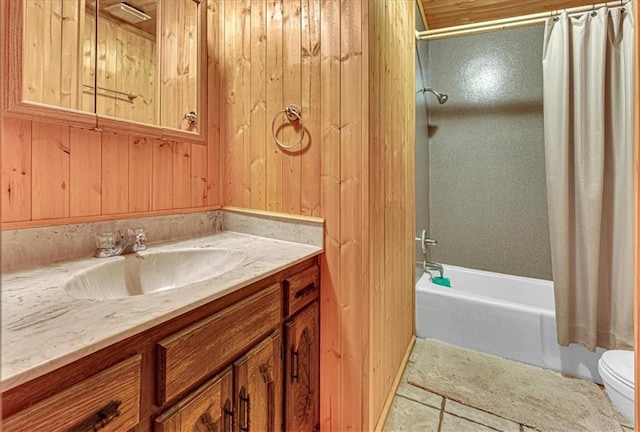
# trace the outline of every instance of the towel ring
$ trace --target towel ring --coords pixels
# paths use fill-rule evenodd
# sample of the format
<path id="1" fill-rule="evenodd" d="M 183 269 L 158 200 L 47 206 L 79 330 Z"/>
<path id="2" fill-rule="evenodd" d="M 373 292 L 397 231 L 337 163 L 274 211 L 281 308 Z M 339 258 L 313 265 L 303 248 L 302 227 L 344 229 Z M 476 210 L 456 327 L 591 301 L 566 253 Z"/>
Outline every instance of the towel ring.
<path id="1" fill-rule="evenodd" d="M 302 126 L 302 119 L 300 109 L 297 105 L 289 105 L 283 110 L 276 113 L 273 119 L 272 124 L 272 134 L 273 138 L 278 146 L 279 147 L 284 150 L 289 150 L 297 146 L 302 142 L 304 135 L 304 129 Z M 284 113 L 290 123 L 299 122 L 300 130 L 301 130 L 300 137 L 297 142 L 293 144 L 288 146 L 279 141 L 276 135 L 276 131 L 275 127 L 277 119 Z"/>

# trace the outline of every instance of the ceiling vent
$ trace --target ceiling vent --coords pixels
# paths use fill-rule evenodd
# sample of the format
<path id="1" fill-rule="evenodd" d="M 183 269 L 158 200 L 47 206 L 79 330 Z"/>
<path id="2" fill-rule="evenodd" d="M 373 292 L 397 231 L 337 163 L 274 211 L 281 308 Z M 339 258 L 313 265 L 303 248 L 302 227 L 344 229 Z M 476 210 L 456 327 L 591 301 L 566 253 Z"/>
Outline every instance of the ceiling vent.
<path id="1" fill-rule="evenodd" d="M 105 8 L 110 14 L 122 20 L 131 24 L 135 24 L 141 22 L 146 21 L 151 19 L 151 16 L 148 15 L 140 10 L 133 7 L 125 3 L 119 3 L 111 5 Z"/>

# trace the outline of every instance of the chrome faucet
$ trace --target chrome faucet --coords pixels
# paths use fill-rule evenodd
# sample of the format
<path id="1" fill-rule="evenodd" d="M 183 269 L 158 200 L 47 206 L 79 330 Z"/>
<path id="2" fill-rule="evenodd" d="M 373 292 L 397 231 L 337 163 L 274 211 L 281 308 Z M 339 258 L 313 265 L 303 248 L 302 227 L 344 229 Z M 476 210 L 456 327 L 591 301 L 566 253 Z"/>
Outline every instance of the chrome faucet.
<path id="1" fill-rule="evenodd" d="M 142 229 L 129 229 L 126 236 L 123 230 L 119 230 L 118 234 L 119 238 L 117 243 L 116 243 L 114 234 L 109 232 L 107 233 L 101 233 L 96 235 L 96 243 L 97 247 L 95 253 L 95 257 L 111 257 L 123 254 L 128 250 L 135 253 L 146 249 L 147 247 L 146 243 L 147 239 L 145 231 Z"/>
<path id="2" fill-rule="evenodd" d="M 428 247 L 437 245 L 437 241 L 433 239 L 426 237 L 426 230 L 422 230 L 421 237 L 415 237 L 415 240 L 420 242 L 424 259 L 423 262 L 423 271 L 426 272 L 434 271 L 435 270 L 439 272 L 441 278 L 445 277 L 444 276 L 444 268 L 442 264 L 428 260 Z"/>
<path id="3" fill-rule="evenodd" d="M 425 260 L 423 262 L 423 268 L 425 272 L 436 270 L 439 272 L 441 278 L 443 278 L 444 270 L 443 265 L 439 263 Z"/>

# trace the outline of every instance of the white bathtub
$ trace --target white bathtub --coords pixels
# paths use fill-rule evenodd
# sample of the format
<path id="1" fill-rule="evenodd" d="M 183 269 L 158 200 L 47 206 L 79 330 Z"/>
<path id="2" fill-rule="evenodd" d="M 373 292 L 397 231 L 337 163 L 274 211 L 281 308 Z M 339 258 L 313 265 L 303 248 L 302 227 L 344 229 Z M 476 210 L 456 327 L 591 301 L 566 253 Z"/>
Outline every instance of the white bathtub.
<path id="1" fill-rule="evenodd" d="M 431 283 L 429 274 L 422 274 L 416 285 L 416 322 L 417 336 L 421 338 L 432 338 L 456 345 L 549 369 L 600 383 L 601 379 L 597 370 L 597 363 L 604 350 L 599 348 L 594 353 L 579 345 L 573 344 L 566 348 L 557 345 L 553 283 L 549 281 L 469 269 L 446 265 L 444 276 L 450 278 L 452 287 L 448 288 Z"/>

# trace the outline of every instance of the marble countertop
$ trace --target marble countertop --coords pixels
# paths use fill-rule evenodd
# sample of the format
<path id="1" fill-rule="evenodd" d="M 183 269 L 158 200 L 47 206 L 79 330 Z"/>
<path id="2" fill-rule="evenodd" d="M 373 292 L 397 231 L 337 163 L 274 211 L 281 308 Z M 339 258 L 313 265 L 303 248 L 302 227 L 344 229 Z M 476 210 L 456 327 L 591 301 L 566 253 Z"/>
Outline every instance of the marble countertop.
<path id="1" fill-rule="evenodd" d="M 68 294 L 62 286 L 74 273 L 102 263 L 106 260 L 124 259 L 123 257 L 103 258 L 88 258 L 50 265 L 30 270 L 18 271 L 3 274 L 1 300 L 2 346 L 0 372 L 2 390 L 5 391 L 68 364 L 85 356 L 196 308 L 322 252 L 322 247 L 288 241 L 283 241 L 241 233 L 223 231 L 213 235 L 149 246 L 148 252 L 185 248 L 226 248 L 244 252 L 247 256 L 239 267 L 209 280 L 170 290 L 139 296 L 109 300 L 75 299 Z"/>

